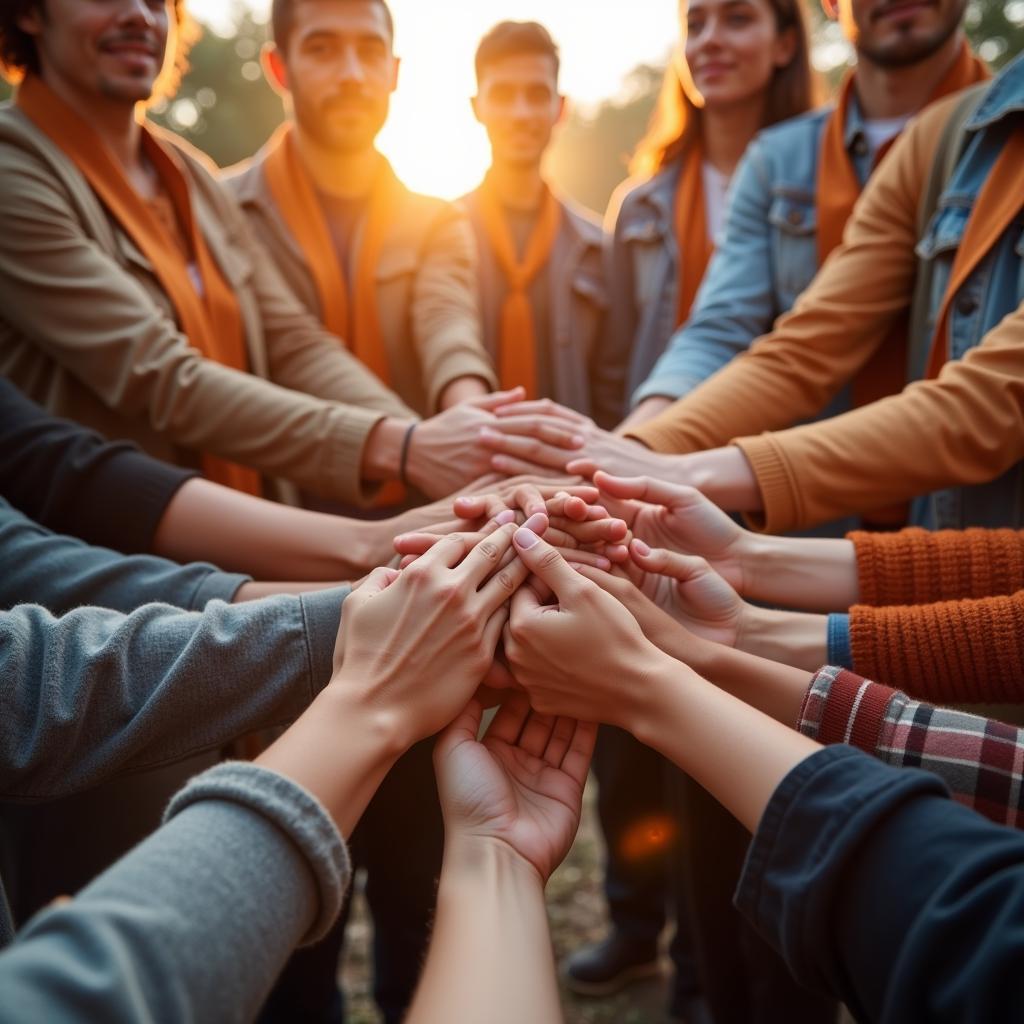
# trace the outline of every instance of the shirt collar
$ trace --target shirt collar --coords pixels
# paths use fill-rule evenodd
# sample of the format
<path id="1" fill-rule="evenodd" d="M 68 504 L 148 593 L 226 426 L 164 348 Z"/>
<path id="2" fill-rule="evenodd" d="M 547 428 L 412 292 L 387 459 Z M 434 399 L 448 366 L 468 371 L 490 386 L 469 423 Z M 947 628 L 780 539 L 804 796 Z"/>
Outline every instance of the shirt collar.
<path id="1" fill-rule="evenodd" d="M 1020 54 L 1004 67 L 987 88 L 982 102 L 966 124 L 966 131 L 975 132 L 991 125 L 1010 115 L 1024 111 L 1024 54 Z"/>

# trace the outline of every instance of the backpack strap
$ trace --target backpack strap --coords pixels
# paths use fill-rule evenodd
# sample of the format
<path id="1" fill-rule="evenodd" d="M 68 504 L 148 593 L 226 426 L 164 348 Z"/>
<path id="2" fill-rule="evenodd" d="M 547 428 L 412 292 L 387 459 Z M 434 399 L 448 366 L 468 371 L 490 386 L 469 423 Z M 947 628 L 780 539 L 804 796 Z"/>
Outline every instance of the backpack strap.
<path id="1" fill-rule="evenodd" d="M 917 239 L 922 240 L 938 208 L 941 196 L 951 179 L 965 147 L 967 139 L 966 124 L 981 103 L 989 83 L 983 83 L 964 91 L 944 125 L 925 188 L 922 193 L 917 212 Z M 924 261 L 919 256 L 908 331 L 907 382 L 921 379 L 931 346 L 932 336 L 935 328 L 932 298 L 935 267 L 932 260 Z"/>

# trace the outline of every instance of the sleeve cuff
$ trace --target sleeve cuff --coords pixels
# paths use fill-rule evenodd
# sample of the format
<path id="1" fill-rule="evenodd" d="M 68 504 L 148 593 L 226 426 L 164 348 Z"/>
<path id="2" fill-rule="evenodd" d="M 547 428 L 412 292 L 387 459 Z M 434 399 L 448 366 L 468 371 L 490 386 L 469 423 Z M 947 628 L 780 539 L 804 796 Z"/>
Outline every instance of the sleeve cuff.
<path id="1" fill-rule="evenodd" d="M 441 360 L 431 380 L 428 394 L 429 410 L 438 410 L 441 396 L 446 388 L 454 381 L 469 377 L 480 379 L 487 387 L 490 392 L 498 389 L 498 381 L 494 369 L 484 355 L 463 349 L 448 355 Z"/>
<path id="2" fill-rule="evenodd" d="M 635 408 L 642 402 L 649 398 L 656 397 L 668 398 L 674 401 L 680 399 L 688 394 L 702 383 L 700 379 L 686 375 L 661 374 L 656 377 L 650 377 L 635 390 L 631 399 L 631 408 Z"/>
<path id="3" fill-rule="evenodd" d="M 300 599 L 306 630 L 313 697 L 327 685 L 333 673 L 333 658 L 344 602 L 351 592 L 351 586 L 346 586 L 302 594 Z"/>
<path id="4" fill-rule="evenodd" d="M 337 410 L 334 435 L 323 443 L 323 473 L 324 489 L 327 495 L 338 500 L 364 506 L 369 504 L 379 489 L 380 484 L 364 481 L 362 477 L 363 452 L 370 434 L 376 425 L 386 418 L 386 413 L 352 406 Z"/>
<path id="5" fill-rule="evenodd" d="M 764 509 L 762 513 L 744 516 L 750 528 L 759 532 L 780 533 L 801 527 L 797 491 L 787 463 L 773 435 L 768 433 L 753 437 L 741 438 L 730 442 L 741 449 L 750 464 L 756 478 Z"/>
<path id="6" fill-rule="evenodd" d="M 853 662 L 850 635 L 850 615 L 843 613 L 833 613 L 828 615 L 827 626 L 827 655 L 829 664 L 841 666 L 848 669 L 853 669 Z"/>
<path id="7" fill-rule="evenodd" d="M 192 805 L 205 800 L 225 801 L 247 808 L 276 825 L 296 846 L 308 865 L 318 892 L 319 913 L 303 940 L 303 944 L 315 943 L 325 935 L 338 915 L 351 872 L 350 862 L 344 842 L 324 807 L 306 790 L 286 777 L 262 767 L 244 762 L 226 762 L 205 772 L 192 781 L 173 798 L 164 816 L 165 822 Z"/>
<path id="8" fill-rule="evenodd" d="M 247 575 L 223 572 L 212 567 L 210 571 L 198 584 L 188 605 L 188 610 L 197 611 L 202 611 L 211 600 L 221 600 L 230 604 L 238 590 L 244 583 L 251 582 L 252 577 Z"/>

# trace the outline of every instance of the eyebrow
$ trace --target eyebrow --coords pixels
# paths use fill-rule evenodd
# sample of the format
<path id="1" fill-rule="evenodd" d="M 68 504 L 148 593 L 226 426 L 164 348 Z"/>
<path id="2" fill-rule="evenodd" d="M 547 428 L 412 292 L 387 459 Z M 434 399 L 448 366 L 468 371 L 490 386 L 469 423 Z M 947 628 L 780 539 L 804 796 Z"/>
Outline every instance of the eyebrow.
<path id="1" fill-rule="evenodd" d="M 305 43 L 313 41 L 334 41 L 354 34 L 358 42 L 378 42 L 385 46 L 389 45 L 387 35 L 382 33 L 363 31 L 355 33 L 348 33 L 338 30 L 317 28 L 308 30 L 300 35 L 300 43 Z"/>

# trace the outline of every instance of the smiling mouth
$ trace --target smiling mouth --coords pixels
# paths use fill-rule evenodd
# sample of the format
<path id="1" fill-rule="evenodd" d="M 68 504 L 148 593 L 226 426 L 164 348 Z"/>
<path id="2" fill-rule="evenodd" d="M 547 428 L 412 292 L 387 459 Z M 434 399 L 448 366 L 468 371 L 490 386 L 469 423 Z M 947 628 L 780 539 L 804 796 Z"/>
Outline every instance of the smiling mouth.
<path id="1" fill-rule="evenodd" d="M 148 42 L 135 40 L 130 41 L 126 40 L 101 44 L 100 51 L 117 56 L 125 56 L 144 57 L 156 60 L 160 57 L 156 46 Z"/>
<path id="2" fill-rule="evenodd" d="M 889 18 L 909 15 L 926 8 L 934 6 L 932 0 L 905 0 L 905 2 L 890 4 L 874 12 L 872 19 L 878 21 Z"/>

